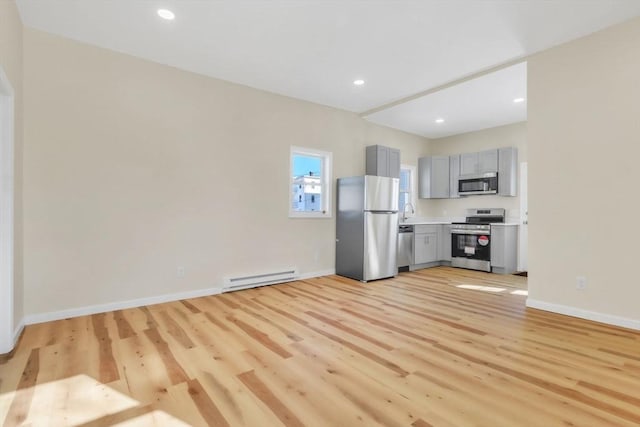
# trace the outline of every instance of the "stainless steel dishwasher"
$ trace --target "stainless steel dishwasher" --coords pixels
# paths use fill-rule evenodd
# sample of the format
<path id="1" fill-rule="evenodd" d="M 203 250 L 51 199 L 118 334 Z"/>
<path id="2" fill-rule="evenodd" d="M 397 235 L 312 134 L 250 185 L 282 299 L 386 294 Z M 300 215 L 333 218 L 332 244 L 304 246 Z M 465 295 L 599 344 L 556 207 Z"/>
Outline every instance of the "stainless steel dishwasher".
<path id="1" fill-rule="evenodd" d="M 400 271 L 404 271 L 408 270 L 409 265 L 413 263 L 413 249 L 414 227 L 413 225 L 399 225 L 398 243 L 397 260 L 398 267 Z"/>

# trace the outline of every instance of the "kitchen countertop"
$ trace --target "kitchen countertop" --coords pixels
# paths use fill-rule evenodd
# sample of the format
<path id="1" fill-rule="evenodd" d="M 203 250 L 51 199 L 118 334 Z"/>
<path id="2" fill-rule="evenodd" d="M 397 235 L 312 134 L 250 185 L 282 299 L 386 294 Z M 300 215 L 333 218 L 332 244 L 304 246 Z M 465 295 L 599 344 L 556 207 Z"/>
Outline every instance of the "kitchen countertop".
<path id="1" fill-rule="evenodd" d="M 451 218 L 443 217 L 430 218 L 418 217 L 410 217 L 405 221 L 400 221 L 400 225 L 448 225 L 454 222 L 464 222 L 466 218 L 462 217 L 455 217 Z"/>
<path id="2" fill-rule="evenodd" d="M 449 225 L 455 222 L 465 223 L 465 217 L 457 218 L 444 219 L 440 218 L 418 218 L 413 217 L 408 219 L 405 221 L 400 221 L 400 225 Z M 510 221 L 503 223 L 495 223 L 491 225 L 495 226 L 520 226 L 519 222 Z"/>
<path id="3" fill-rule="evenodd" d="M 400 225 L 444 225 L 451 224 L 451 222 L 449 221 L 444 221 L 424 220 L 420 220 L 414 221 L 408 220 L 405 222 L 400 221 Z"/>

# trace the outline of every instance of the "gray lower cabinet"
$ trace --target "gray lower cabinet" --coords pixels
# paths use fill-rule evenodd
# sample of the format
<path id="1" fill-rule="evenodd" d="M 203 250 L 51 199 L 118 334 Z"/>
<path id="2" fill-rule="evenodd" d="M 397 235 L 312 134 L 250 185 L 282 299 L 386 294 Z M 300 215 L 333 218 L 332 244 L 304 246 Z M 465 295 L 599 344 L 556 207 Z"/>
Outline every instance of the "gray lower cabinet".
<path id="1" fill-rule="evenodd" d="M 518 225 L 511 226 L 503 225 L 491 225 L 491 271 L 495 273 L 506 274 L 511 274 L 515 272 L 517 267 L 517 241 Z"/>
<path id="2" fill-rule="evenodd" d="M 451 224 L 444 224 L 440 226 L 440 230 L 439 247 L 440 251 L 439 260 L 444 261 L 451 262 L 451 242 L 452 244 L 451 235 Z"/>
<path id="3" fill-rule="evenodd" d="M 449 156 L 431 156 L 418 159 L 418 184 L 419 198 L 427 199 L 450 198 L 450 160 Z"/>
<path id="4" fill-rule="evenodd" d="M 399 178 L 400 174 L 400 167 L 401 163 L 400 156 L 400 150 L 380 145 L 366 146 L 366 175 L 384 176 L 388 177 Z"/>
<path id="5" fill-rule="evenodd" d="M 439 261 L 439 248 L 438 243 L 439 225 L 416 225 L 414 228 L 414 265 L 431 263 Z"/>
<path id="6" fill-rule="evenodd" d="M 451 235 L 452 224 L 415 224 L 414 228 L 413 241 L 413 258 L 409 267 L 412 270 L 450 264 L 451 260 L 451 246 L 452 242 Z M 491 272 L 501 274 L 511 274 L 517 271 L 517 250 L 518 228 L 516 224 L 511 225 L 495 224 L 491 226 Z"/>

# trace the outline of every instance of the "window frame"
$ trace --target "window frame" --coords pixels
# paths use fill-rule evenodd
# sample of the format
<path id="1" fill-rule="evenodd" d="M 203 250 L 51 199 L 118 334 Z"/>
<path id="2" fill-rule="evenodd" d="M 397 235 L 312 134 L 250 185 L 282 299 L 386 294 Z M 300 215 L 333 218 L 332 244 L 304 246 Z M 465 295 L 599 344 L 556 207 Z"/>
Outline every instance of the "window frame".
<path id="1" fill-rule="evenodd" d="M 289 176 L 289 183 L 287 191 L 289 218 L 332 218 L 332 206 L 331 202 L 332 186 L 332 152 L 324 151 L 310 148 L 295 146 L 290 146 L 289 161 L 290 159 Z M 294 155 L 321 157 L 321 185 L 322 187 L 321 200 L 322 211 L 297 211 L 293 209 L 292 198 L 292 191 L 294 183 Z"/>
<path id="2" fill-rule="evenodd" d="M 408 165 L 402 164 L 400 167 L 400 174 L 404 170 L 409 170 L 410 174 L 409 185 L 409 202 L 413 207 L 414 213 L 408 212 L 406 216 L 408 218 L 415 216 L 417 209 L 416 205 L 417 197 L 417 167 L 413 165 Z M 399 209 L 400 211 L 400 218 L 404 215 L 403 211 Z M 399 198 L 403 192 L 399 188 Z"/>

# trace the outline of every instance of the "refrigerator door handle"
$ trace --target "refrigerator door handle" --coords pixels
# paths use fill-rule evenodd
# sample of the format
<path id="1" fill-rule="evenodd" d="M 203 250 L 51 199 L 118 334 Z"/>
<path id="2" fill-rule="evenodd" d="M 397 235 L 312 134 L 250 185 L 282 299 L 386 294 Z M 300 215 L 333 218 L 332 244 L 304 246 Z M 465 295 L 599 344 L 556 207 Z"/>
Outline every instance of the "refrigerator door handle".
<path id="1" fill-rule="evenodd" d="M 374 214 L 393 214 L 397 213 L 397 211 L 387 210 L 375 210 L 373 211 L 364 211 Z"/>

